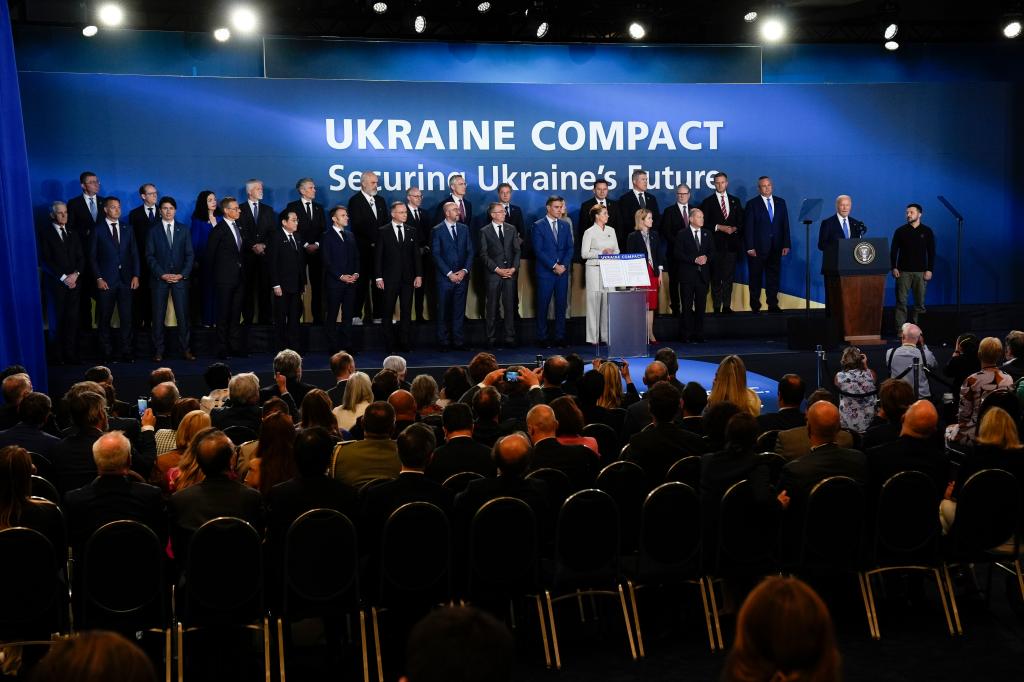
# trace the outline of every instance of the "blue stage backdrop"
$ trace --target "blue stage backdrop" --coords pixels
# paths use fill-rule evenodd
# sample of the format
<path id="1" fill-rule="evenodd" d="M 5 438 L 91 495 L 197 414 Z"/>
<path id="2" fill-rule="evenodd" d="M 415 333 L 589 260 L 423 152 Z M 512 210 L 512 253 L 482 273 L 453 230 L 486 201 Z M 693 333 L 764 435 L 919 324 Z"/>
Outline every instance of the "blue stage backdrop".
<path id="1" fill-rule="evenodd" d="M 853 215 L 869 225 L 868 236 L 887 237 L 903 222 L 907 202 L 924 205 L 924 221 L 936 230 L 939 255 L 928 303 L 947 304 L 955 301 L 955 223 L 935 197 L 946 194 L 966 217 L 964 303 L 1020 301 L 1024 225 L 1013 208 L 1012 122 L 1020 117 L 1010 84 L 733 85 L 659 84 L 599 87 L 585 85 L 377 82 L 22 73 L 21 83 L 34 203 L 40 213 L 50 200 L 76 195 L 78 173 L 85 168 L 99 173 L 103 193 L 117 195 L 130 207 L 138 204 L 137 185 L 149 181 L 178 199 L 181 213 L 189 213 L 199 190 L 240 195 L 246 177 L 264 178 L 269 203 L 279 208 L 295 197 L 294 180 L 309 175 L 317 181 L 324 204 L 344 203 L 357 187 L 361 170 L 379 170 L 386 199 L 401 199 L 410 183 L 424 188 L 428 207 L 442 198 L 450 172 L 467 174 L 474 210 L 481 213 L 499 182 L 508 181 L 518 190 L 513 200 L 530 216 L 539 216 L 549 193 L 565 195 L 573 215 L 599 175 L 611 180 L 613 197 L 627 190 L 631 168 L 645 167 L 661 206 L 672 203 L 674 184 L 688 181 L 702 200 L 711 190 L 710 174 L 721 169 L 731 176 L 730 190 L 745 201 L 756 195 L 757 176 L 772 175 L 776 194 L 789 202 L 793 250 L 784 265 L 782 289 L 803 297 L 805 236 L 796 214 L 803 198 L 823 198 L 825 218 L 840 192 L 854 196 Z M 823 299 L 816 222 L 811 229 L 812 300 Z"/>

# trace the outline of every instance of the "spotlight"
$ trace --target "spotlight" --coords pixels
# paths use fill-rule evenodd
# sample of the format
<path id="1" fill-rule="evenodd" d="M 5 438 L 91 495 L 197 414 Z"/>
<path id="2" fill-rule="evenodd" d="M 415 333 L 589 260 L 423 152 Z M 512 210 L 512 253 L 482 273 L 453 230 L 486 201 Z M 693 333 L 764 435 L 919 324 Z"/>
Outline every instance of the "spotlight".
<path id="1" fill-rule="evenodd" d="M 385 2 L 375 2 L 372 7 L 374 11 L 378 14 L 383 14 L 387 12 L 388 8 L 388 4 Z"/>
<path id="2" fill-rule="evenodd" d="M 83 36 L 90 38 L 94 36 L 98 33 L 98 27 L 95 25 L 86 25 L 82 30 Z"/>
<path id="3" fill-rule="evenodd" d="M 480 2 L 477 7 L 477 11 L 482 14 L 488 12 L 491 8 L 491 2 Z"/>
<path id="4" fill-rule="evenodd" d="M 892 40 L 897 36 L 899 26 L 895 23 L 889 23 L 884 30 L 883 35 L 884 39 L 888 41 Z"/>
<path id="5" fill-rule="evenodd" d="M 768 42 L 779 42 L 785 35 L 786 31 L 786 27 L 782 20 L 775 18 L 770 18 L 761 23 L 761 34 L 763 39 Z"/>
<path id="6" fill-rule="evenodd" d="M 743 18 L 746 23 L 752 23 L 756 21 L 758 17 L 758 12 L 754 11 L 750 11 L 745 14 Z"/>
<path id="7" fill-rule="evenodd" d="M 884 43 L 885 49 L 889 51 L 896 51 L 899 47 L 899 43 L 894 40 L 889 40 Z"/>
<path id="8" fill-rule="evenodd" d="M 1012 20 L 1005 24 L 1002 30 L 1004 36 L 1011 39 L 1019 37 L 1022 31 L 1022 25 L 1020 20 Z"/>
<path id="9" fill-rule="evenodd" d="M 255 12 L 249 7 L 237 7 L 232 12 L 230 16 L 231 22 L 235 29 L 242 33 L 246 33 L 254 31 L 257 25 L 257 17 Z"/>
<path id="10" fill-rule="evenodd" d="M 124 16 L 124 12 L 121 6 L 113 3 L 107 3 L 100 6 L 98 10 L 98 15 L 100 22 L 109 27 L 114 27 L 118 26 L 123 22 Z"/>
<path id="11" fill-rule="evenodd" d="M 225 27 L 221 27 L 216 29 L 213 33 L 214 38 L 219 42 L 225 42 L 229 40 L 231 36 L 230 30 Z"/>
<path id="12" fill-rule="evenodd" d="M 427 25 L 426 17 L 422 15 L 417 15 L 414 20 L 414 28 L 415 32 L 421 34 L 425 32 Z"/>
<path id="13" fill-rule="evenodd" d="M 550 27 L 548 21 L 541 21 L 536 30 L 536 37 L 539 39 L 544 38 L 548 33 Z"/>
<path id="14" fill-rule="evenodd" d="M 643 39 L 646 34 L 646 30 L 644 26 L 638 22 L 634 22 L 629 25 L 628 31 L 630 36 L 635 40 L 639 40 Z"/>

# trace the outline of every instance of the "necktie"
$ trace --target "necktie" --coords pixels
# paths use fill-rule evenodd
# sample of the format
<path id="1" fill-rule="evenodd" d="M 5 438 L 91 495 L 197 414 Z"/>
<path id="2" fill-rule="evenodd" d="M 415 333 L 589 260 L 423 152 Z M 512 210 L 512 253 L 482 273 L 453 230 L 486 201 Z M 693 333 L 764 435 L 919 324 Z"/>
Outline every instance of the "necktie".
<path id="1" fill-rule="evenodd" d="M 465 222 L 466 216 L 465 208 L 462 200 L 458 199 L 459 214 L 461 222 Z"/>
<path id="2" fill-rule="evenodd" d="M 551 220 L 551 227 L 552 233 L 557 244 L 558 234 L 558 225 L 556 220 Z"/>
<path id="3" fill-rule="evenodd" d="M 498 228 L 498 232 L 499 242 L 503 244 L 503 226 L 504 225 L 500 224 L 496 227 Z"/>
<path id="4" fill-rule="evenodd" d="M 724 195 L 720 197 L 720 203 L 723 216 L 723 220 L 728 218 L 728 211 L 727 204 L 725 200 L 725 196 Z"/>
<path id="5" fill-rule="evenodd" d="M 236 224 L 232 221 L 228 223 L 231 229 L 232 234 L 236 243 L 236 247 L 240 252 L 241 248 L 241 242 L 239 236 L 237 232 Z"/>
<path id="6" fill-rule="evenodd" d="M 293 234 L 289 233 L 288 238 L 289 241 L 292 247 L 295 252 L 298 252 L 297 242 L 295 240 Z"/>
<path id="7" fill-rule="evenodd" d="M 252 205 L 252 210 L 254 222 L 259 219 L 258 218 L 259 209 L 258 206 L 258 202 L 253 202 Z"/>
<path id="8" fill-rule="evenodd" d="M 311 224 L 313 219 L 312 215 L 312 212 L 311 203 L 307 202 L 305 203 L 306 213 L 308 218 L 310 222 Z"/>
<path id="9" fill-rule="evenodd" d="M 845 238 L 850 239 L 850 233 L 847 219 L 844 216 L 842 223 Z"/>
<path id="10" fill-rule="evenodd" d="M 454 243 L 455 240 L 456 242 L 456 229 L 454 225 L 449 226 L 451 237 Z"/>
<path id="11" fill-rule="evenodd" d="M 413 213 L 413 217 L 415 222 L 419 223 L 419 218 L 418 211 L 419 210 L 414 208 L 412 212 Z"/>
<path id="12" fill-rule="evenodd" d="M 149 207 L 148 209 L 149 219 L 154 221 L 155 217 L 155 210 L 153 207 Z"/>
<path id="13" fill-rule="evenodd" d="M 118 226 L 116 222 L 110 223 L 112 231 L 112 235 L 116 245 L 119 246 L 120 243 L 119 238 Z"/>
<path id="14" fill-rule="evenodd" d="M 372 212 L 375 218 L 379 217 L 378 216 L 375 202 L 373 198 L 369 198 L 369 204 Z"/>
<path id="15" fill-rule="evenodd" d="M 638 196 L 638 201 L 640 208 L 645 209 L 646 207 L 646 203 L 645 194 L 643 193 L 638 193 L 637 198 Z"/>
<path id="16" fill-rule="evenodd" d="M 173 248 L 173 235 L 172 226 L 168 223 L 165 227 L 169 246 Z"/>
<path id="17" fill-rule="evenodd" d="M 59 233 L 62 243 L 66 243 L 67 237 L 67 235 L 66 230 L 64 226 L 60 226 L 59 231 Z"/>
<path id="18" fill-rule="evenodd" d="M 598 203 L 599 205 L 603 206 L 607 205 L 605 203 L 605 200 L 599 200 Z"/>
<path id="19" fill-rule="evenodd" d="M 688 206 L 683 206 L 681 210 L 683 221 L 684 227 L 689 227 L 688 212 Z"/>
<path id="20" fill-rule="evenodd" d="M 503 204 L 506 215 L 507 217 L 510 213 L 510 208 L 508 204 Z"/>
<path id="21" fill-rule="evenodd" d="M 403 226 L 400 224 L 396 226 L 397 228 L 397 237 L 399 245 L 404 243 L 404 235 Z"/>
<path id="22" fill-rule="evenodd" d="M 94 197 L 89 197 L 89 210 L 94 222 L 97 216 L 97 209 Z"/>
<path id="23" fill-rule="evenodd" d="M 766 200 L 767 206 L 770 222 L 774 222 L 774 216 L 773 203 L 771 197 L 768 197 Z"/>
<path id="24" fill-rule="evenodd" d="M 699 250 L 701 246 L 700 232 L 699 229 L 694 229 L 692 232 L 696 244 Z"/>

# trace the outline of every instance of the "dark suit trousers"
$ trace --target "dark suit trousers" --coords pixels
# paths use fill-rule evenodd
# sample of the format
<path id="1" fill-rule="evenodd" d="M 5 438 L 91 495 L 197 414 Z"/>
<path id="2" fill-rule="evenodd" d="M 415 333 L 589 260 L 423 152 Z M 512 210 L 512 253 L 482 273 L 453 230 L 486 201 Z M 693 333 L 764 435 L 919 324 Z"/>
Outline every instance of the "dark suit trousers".
<path id="1" fill-rule="evenodd" d="M 215 287 L 216 307 L 218 315 L 217 329 L 218 353 L 223 354 L 233 351 L 242 352 L 245 347 L 240 320 L 245 288 L 245 283 L 241 280 L 233 284 L 216 283 Z"/>
<path id="2" fill-rule="evenodd" d="M 692 274 L 683 281 L 681 287 L 682 292 L 681 305 L 682 332 L 685 337 L 702 336 L 706 302 L 708 291 L 708 284 Z M 680 280 L 683 275 L 680 271 Z"/>
<path id="3" fill-rule="evenodd" d="M 436 286 L 438 293 L 438 304 L 436 308 L 437 330 L 438 342 L 446 346 L 449 342 L 459 345 L 465 344 L 463 330 L 468 289 L 471 280 L 469 274 L 459 283 L 453 283 L 444 274 L 439 274 L 436 278 Z M 451 325 L 451 333 L 449 337 L 448 326 L 449 320 Z"/>
<path id="4" fill-rule="evenodd" d="M 324 328 L 327 335 L 330 353 L 336 352 L 340 350 L 352 350 L 350 333 L 351 329 L 351 318 L 355 316 L 355 309 L 354 305 L 357 289 L 361 284 L 358 279 L 356 284 L 346 284 L 331 282 L 325 284 L 325 295 L 327 302 L 326 314 Z M 338 316 L 339 308 L 341 309 L 341 322 L 336 322 Z"/>
<path id="5" fill-rule="evenodd" d="M 396 347 L 409 348 L 411 343 L 410 334 L 410 325 L 414 288 L 411 282 L 399 284 L 385 285 L 383 292 L 383 306 L 377 310 L 381 313 L 386 350 L 390 354 Z M 393 318 L 396 301 L 399 305 L 398 335 L 396 340 L 394 331 Z"/>
<path id="6" fill-rule="evenodd" d="M 127 283 L 118 282 L 108 283 L 111 287 L 105 291 L 97 290 L 98 331 L 102 351 L 104 355 L 111 355 L 113 351 L 111 336 L 111 319 L 116 305 L 119 316 L 121 345 L 120 352 L 125 355 L 134 353 L 132 342 L 132 291 Z"/>
<path id="7" fill-rule="evenodd" d="M 167 306 L 168 292 L 170 292 L 176 318 L 180 352 L 185 353 L 189 348 L 190 332 L 188 314 L 188 289 L 190 285 L 189 280 L 184 280 L 173 286 L 159 279 L 151 280 L 152 304 L 153 317 L 152 324 L 152 337 L 155 353 L 163 355 L 165 350 L 165 317 Z"/>
<path id="8" fill-rule="evenodd" d="M 736 252 L 721 250 L 715 254 L 715 259 L 711 265 L 711 288 L 714 312 L 719 312 L 725 308 L 730 308 L 736 263 Z"/>
<path id="9" fill-rule="evenodd" d="M 148 265 L 145 261 L 144 254 L 140 253 L 139 266 L 139 287 L 133 293 L 133 319 L 137 328 L 141 329 L 151 324 L 153 317 L 152 302 L 151 279 Z"/>
<path id="10" fill-rule="evenodd" d="M 517 281 L 515 277 L 504 279 L 494 274 L 487 274 L 486 316 L 486 333 L 488 343 L 494 344 L 502 340 L 508 343 L 515 342 L 514 315 L 514 304 Z M 504 334 L 504 339 L 499 339 L 497 327 L 498 311 L 499 303 L 502 311 Z"/>
<path id="11" fill-rule="evenodd" d="M 422 254 L 422 286 L 414 291 L 414 307 L 416 319 L 421 322 L 426 321 L 424 307 L 426 303 L 426 315 L 433 317 L 438 306 L 438 293 L 439 289 L 437 285 L 440 280 L 435 277 L 435 265 L 431 254 Z"/>
<path id="12" fill-rule="evenodd" d="M 56 359 L 66 361 L 76 358 L 78 354 L 77 345 L 78 324 L 80 311 L 81 290 L 87 278 L 81 276 L 75 289 L 70 289 L 62 283 L 51 278 L 45 279 L 45 290 L 48 303 L 47 308 L 48 334 L 51 346 L 51 352 Z M 84 296 L 85 300 L 89 301 L 88 296 Z"/>
<path id="13" fill-rule="evenodd" d="M 670 302 L 670 310 L 672 314 L 677 314 L 685 310 L 685 303 L 681 308 L 680 298 L 681 290 L 684 285 L 680 266 L 676 260 L 670 256 L 670 266 L 666 268 L 668 276 L 668 286 Z M 673 244 L 669 244 L 668 248 L 670 253 L 673 248 Z"/>
<path id="14" fill-rule="evenodd" d="M 766 291 L 766 302 L 769 308 L 778 306 L 778 294 L 780 278 L 781 260 L 781 250 L 773 244 L 772 248 L 766 256 L 748 257 L 750 300 L 751 310 L 756 311 L 760 310 L 760 298 L 763 280 Z"/>
<path id="15" fill-rule="evenodd" d="M 377 317 L 390 317 L 380 313 L 383 309 L 382 294 L 381 290 L 376 287 L 375 281 L 377 273 L 372 272 L 372 265 L 375 261 L 375 248 L 359 240 L 358 245 L 361 268 L 360 277 L 357 281 L 353 317 L 362 316 L 367 324 Z"/>
<path id="16" fill-rule="evenodd" d="M 319 325 L 323 319 L 324 304 L 323 295 L 323 258 L 321 249 L 317 249 L 313 254 L 306 254 L 306 262 L 308 269 L 309 283 L 311 294 L 311 320 L 306 320 Z"/>
<path id="17" fill-rule="evenodd" d="M 246 272 L 248 273 L 249 281 L 245 289 L 242 313 L 246 324 L 270 324 L 272 320 L 272 303 L 270 298 L 273 294 L 270 285 L 266 256 L 256 254 L 251 251 L 245 255 Z"/>
<path id="18" fill-rule="evenodd" d="M 536 281 L 538 301 L 536 313 L 536 321 L 537 341 L 542 342 L 547 338 L 548 326 L 548 309 L 553 296 L 555 303 L 554 316 L 555 340 L 563 340 L 565 336 L 567 296 L 571 270 L 567 269 L 560 277 L 553 274 L 539 274 Z"/>
<path id="19" fill-rule="evenodd" d="M 299 336 L 299 319 L 302 303 L 301 292 L 291 293 L 283 292 L 281 296 L 273 295 L 273 317 L 277 338 L 278 350 L 289 349 L 298 350 Z"/>

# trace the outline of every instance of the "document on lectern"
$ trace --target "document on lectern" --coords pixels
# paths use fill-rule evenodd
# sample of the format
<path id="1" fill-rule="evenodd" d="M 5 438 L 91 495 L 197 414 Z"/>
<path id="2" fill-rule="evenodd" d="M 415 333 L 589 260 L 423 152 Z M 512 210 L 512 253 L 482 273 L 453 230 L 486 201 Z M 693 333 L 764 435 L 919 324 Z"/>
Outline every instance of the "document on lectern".
<path id="1" fill-rule="evenodd" d="M 606 288 L 627 287 L 650 287 L 650 279 L 647 268 L 647 262 L 644 254 L 609 254 L 600 256 L 599 264 L 602 280 L 602 286 Z"/>

